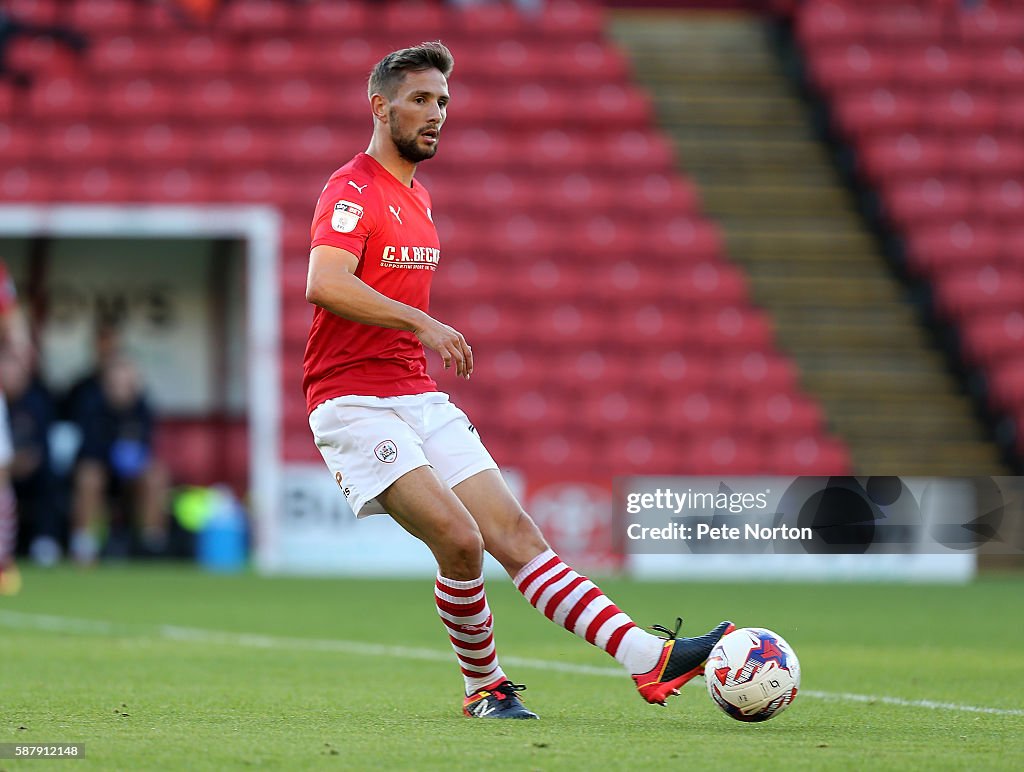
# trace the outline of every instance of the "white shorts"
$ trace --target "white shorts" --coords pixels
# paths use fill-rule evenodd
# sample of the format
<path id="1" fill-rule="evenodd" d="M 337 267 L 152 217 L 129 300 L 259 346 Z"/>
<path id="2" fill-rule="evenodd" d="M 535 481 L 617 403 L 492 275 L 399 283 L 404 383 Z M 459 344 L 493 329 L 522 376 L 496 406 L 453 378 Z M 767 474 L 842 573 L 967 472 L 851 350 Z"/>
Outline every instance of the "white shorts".
<path id="1" fill-rule="evenodd" d="M 430 392 L 421 394 L 393 397 L 345 396 L 332 399 L 318 406 L 309 416 L 309 423 L 319 450 L 353 511 L 358 517 L 385 512 L 375 497 L 409 471 L 425 465 L 430 465 L 450 488 L 484 470 L 498 468 L 465 414 L 450 402 L 447 393 Z"/>

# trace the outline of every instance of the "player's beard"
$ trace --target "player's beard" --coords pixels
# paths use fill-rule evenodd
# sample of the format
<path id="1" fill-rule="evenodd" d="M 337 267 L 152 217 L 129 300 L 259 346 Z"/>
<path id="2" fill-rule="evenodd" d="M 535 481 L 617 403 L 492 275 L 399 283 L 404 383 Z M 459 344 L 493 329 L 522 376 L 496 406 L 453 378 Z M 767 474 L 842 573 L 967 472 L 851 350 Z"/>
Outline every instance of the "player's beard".
<path id="1" fill-rule="evenodd" d="M 410 135 L 404 134 L 395 108 L 390 108 L 389 113 L 389 122 L 391 138 L 400 156 L 411 163 L 417 163 L 431 158 L 435 155 L 437 148 L 437 143 L 424 147 L 418 144 L 420 134 L 418 130 Z"/>

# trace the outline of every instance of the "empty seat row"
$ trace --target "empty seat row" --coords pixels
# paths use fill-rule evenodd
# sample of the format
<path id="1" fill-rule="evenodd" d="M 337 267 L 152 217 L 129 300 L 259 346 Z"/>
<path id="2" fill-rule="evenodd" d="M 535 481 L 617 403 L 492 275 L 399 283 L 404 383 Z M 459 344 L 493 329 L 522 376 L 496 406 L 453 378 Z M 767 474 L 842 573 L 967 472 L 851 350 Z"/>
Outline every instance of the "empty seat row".
<path id="1" fill-rule="evenodd" d="M 327 2 L 294 3 L 289 0 L 223 0 L 216 12 L 207 18 L 187 13 L 175 2 L 140 3 L 135 0 L 9 0 L 10 12 L 27 21 L 43 24 L 64 23 L 90 33 L 108 33 L 158 29 L 174 31 L 203 22 L 220 34 L 237 37 L 284 33 L 308 36 L 329 36 L 364 31 L 381 31 L 406 38 L 410 29 L 417 29 L 424 39 L 454 32 L 476 36 L 522 34 L 565 40 L 587 39 L 598 35 L 603 21 L 603 12 L 598 4 L 584 0 L 550 0 L 538 17 L 528 17 L 504 6 L 472 8 L 458 13 L 437 3 L 399 1 L 382 4 L 369 0 L 331 0 Z"/>

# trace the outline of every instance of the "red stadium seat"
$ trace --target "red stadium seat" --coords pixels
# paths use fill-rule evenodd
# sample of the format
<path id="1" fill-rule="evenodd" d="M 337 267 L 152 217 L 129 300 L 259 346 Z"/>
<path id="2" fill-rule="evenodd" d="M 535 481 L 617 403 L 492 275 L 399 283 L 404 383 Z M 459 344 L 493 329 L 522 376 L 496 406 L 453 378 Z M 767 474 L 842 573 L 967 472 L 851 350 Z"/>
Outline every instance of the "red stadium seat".
<path id="1" fill-rule="evenodd" d="M 970 92 L 963 89 L 956 89 L 952 91 L 941 92 L 922 103 L 922 114 L 927 115 L 930 125 L 954 134 L 963 133 L 980 133 L 993 131 L 996 127 L 999 115 L 999 104 L 993 96 L 975 92 Z"/>
<path id="2" fill-rule="evenodd" d="M 57 164 L 70 163 L 105 164 L 114 159 L 115 151 L 121 150 L 115 143 L 115 139 L 109 133 L 93 127 L 86 123 L 76 123 L 69 126 L 56 128 L 47 133 L 45 139 L 46 157 Z"/>
<path id="3" fill-rule="evenodd" d="M 443 6 L 408 0 L 397 0 L 386 4 L 374 18 L 383 21 L 384 30 L 390 35 L 405 37 L 410 29 L 415 29 L 420 38 L 426 40 L 436 40 L 446 35 L 451 28 L 451 18 Z"/>
<path id="4" fill-rule="evenodd" d="M 529 320 L 522 320 L 529 325 L 524 331 L 532 330 L 534 334 L 527 337 L 541 347 L 553 345 L 569 348 L 592 347 L 600 344 L 607 340 L 612 332 L 611 323 L 606 314 L 594 309 L 568 302 L 529 311 Z"/>
<path id="5" fill-rule="evenodd" d="M 656 474 L 673 475 L 686 474 L 692 470 L 688 462 L 690 451 L 678 439 L 661 437 L 654 433 L 637 431 L 614 432 L 600 438 L 600 444 L 607 462 L 616 475 L 641 474 L 649 475 Z"/>
<path id="6" fill-rule="evenodd" d="M 160 69 L 164 59 L 163 51 L 149 39 L 126 34 L 110 36 L 101 36 L 91 41 L 88 51 L 89 62 L 94 71 L 115 76 L 126 72 L 133 72 L 137 74 L 148 74 Z"/>
<path id="7" fill-rule="evenodd" d="M 887 217 L 899 228 L 911 229 L 917 226 L 931 224 L 936 225 L 969 218 L 973 215 L 976 196 L 972 185 L 960 180 L 944 180 L 934 177 L 915 180 L 895 180 L 884 189 L 883 203 Z"/>
<path id="8" fill-rule="evenodd" d="M 936 277 L 936 297 L 939 309 L 951 317 L 958 320 L 970 315 L 986 312 L 998 313 L 1024 309 L 1024 270 L 1009 268 L 996 268 L 990 264 L 980 268 L 952 270 Z"/>
<path id="9" fill-rule="evenodd" d="M 675 160 L 673 149 L 663 136 L 649 131 L 635 130 L 614 131 L 598 139 L 595 143 L 596 157 L 609 167 L 633 173 L 644 172 L 659 172 L 676 176 L 672 173 Z"/>
<path id="10" fill-rule="evenodd" d="M 706 434 L 702 434 L 685 441 L 689 451 L 689 473 L 699 475 L 749 475 L 766 473 L 771 466 L 763 444 L 750 437 L 746 432 Z"/>
<path id="11" fill-rule="evenodd" d="M 658 303 L 649 303 L 638 307 L 626 306 L 620 310 L 617 321 L 610 332 L 611 338 L 606 341 L 606 345 L 613 346 L 624 352 L 654 352 L 670 348 L 693 347 L 693 321 L 689 314 L 677 308 Z"/>
<path id="12" fill-rule="evenodd" d="M 822 431 L 824 420 L 822 409 L 815 401 L 792 393 L 788 391 L 776 392 L 768 391 L 754 394 L 743 402 L 743 421 L 748 430 L 756 435 L 768 438 L 789 434 L 795 437 L 816 436 Z"/>
<path id="13" fill-rule="evenodd" d="M 1024 86 L 1017 92 L 1003 97 L 999 116 L 1001 127 L 1005 130 L 1018 133 L 1024 131 Z"/>
<path id="14" fill-rule="evenodd" d="M 670 260 L 673 265 L 678 265 L 679 261 L 702 261 L 719 257 L 725 252 L 723 236 L 719 227 L 714 223 L 702 218 L 690 216 L 674 217 L 665 224 L 644 232 L 643 241 L 648 254 Z"/>
<path id="15" fill-rule="evenodd" d="M 89 33 L 110 33 L 128 31 L 133 27 L 136 21 L 136 3 L 132 0 L 77 0 L 71 4 L 70 14 L 62 14 L 61 18 L 70 22 L 74 28 Z"/>
<path id="16" fill-rule="evenodd" d="M 232 34 L 257 34 L 280 33 L 289 29 L 293 22 L 291 4 L 278 0 L 232 0 L 218 17 L 218 23 Z"/>
<path id="17" fill-rule="evenodd" d="M 152 171 L 142 174 L 142 192 L 137 194 L 140 200 L 147 201 L 192 202 L 216 200 L 217 188 L 205 171 L 197 168 L 179 167 Z"/>
<path id="18" fill-rule="evenodd" d="M 132 126 L 122 134 L 119 152 L 124 159 L 140 166 L 146 165 L 173 166 L 183 165 L 195 157 L 200 140 L 199 134 L 180 127 L 160 122 L 151 124 L 137 124 Z"/>
<path id="19" fill-rule="evenodd" d="M 737 349 L 766 349 L 772 344 L 773 334 L 770 322 L 764 313 L 755 309 L 736 306 L 728 306 L 705 311 L 698 315 L 694 330 L 694 334 L 706 350 L 716 353 L 726 352 Z"/>
<path id="20" fill-rule="evenodd" d="M 589 145 L 561 128 L 553 128 L 520 137 L 519 141 L 524 161 L 545 172 L 554 173 L 565 169 L 578 170 L 585 167 L 592 158 Z M 557 123 L 564 125 L 565 121 L 556 118 Z"/>
<path id="21" fill-rule="evenodd" d="M 1013 44 L 993 49 L 987 44 L 975 52 L 972 58 L 973 68 L 973 79 L 976 84 L 1000 88 L 1007 92 L 1019 94 L 1024 87 L 1024 50 L 1019 41 Z"/>
<path id="22" fill-rule="evenodd" d="M 244 49 L 238 48 L 231 44 L 230 39 L 203 34 L 176 34 L 162 40 L 159 45 L 162 52 L 161 67 L 166 74 L 178 77 L 193 75 L 208 77 L 227 74 L 241 60 Z"/>
<path id="23" fill-rule="evenodd" d="M 60 190 L 60 194 L 63 199 L 90 203 L 99 202 L 108 202 L 131 203 L 144 199 L 146 191 L 141 179 L 133 175 L 103 166 L 66 169 L 62 175 Z"/>
<path id="24" fill-rule="evenodd" d="M 940 139 L 932 137 L 921 137 L 911 133 L 897 134 L 870 138 L 866 140 L 859 156 L 860 168 L 870 181 L 876 184 L 903 178 L 940 176 L 946 168 L 946 143 Z"/>
<path id="25" fill-rule="evenodd" d="M 87 81 L 69 77 L 58 76 L 53 78 L 42 79 L 35 84 L 29 95 L 31 113 L 43 122 L 54 121 L 63 122 L 85 120 L 101 113 L 100 96 Z"/>
<path id="26" fill-rule="evenodd" d="M 711 359 L 701 352 L 695 351 L 685 352 L 670 348 L 661 350 L 652 349 L 638 357 L 630 358 L 627 362 L 639 362 L 639 372 L 643 374 L 645 385 L 651 389 L 666 395 L 678 393 L 703 393 L 714 387 L 720 376 L 720 372 Z"/>
<path id="27" fill-rule="evenodd" d="M 192 92 L 198 106 L 207 121 L 243 122 L 259 109 L 258 99 L 255 94 L 249 91 L 247 82 L 239 78 L 217 77 L 195 83 Z"/>
<path id="28" fill-rule="evenodd" d="M 1008 224 L 1024 222 L 1024 186 L 1020 180 L 1012 178 L 990 179 L 982 181 L 979 188 L 978 199 L 979 212 L 989 219 Z"/>
<path id="29" fill-rule="evenodd" d="M 863 39 L 866 25 L 864 12 L 859 4 L 853 4 L 839 0 L 807 0 L 797 18 L 797 37 L 805 49 L 817 47 L 832 49 Z"/>
<path id="30" fill-rule="evenodd" d="M 654 428 L 660 419 L 660 408 L 633 389 L 627 392 L 602 390 L 594 394 L 579 407 L 579 413 L 586 425 L 596 429 L 602 429 L 610 431 L 642 431 L 648 428 Z"/>
<path id="31" fill-rule="evenodd" d="M 834 114 L 842 131 L 855 140 L 866 134 L 891 134 L 916 130 L 921 122 L 922 106 L 916 94 L 903 90 L 891 90 L 887 88 L 876 88 L 865 91 L 852 91 L 837 95 L 834 105 Z"/>
<path id="32" fill-rule="evenodd" d="M 590 39 L 566 46 L 558 46 L 552 51 L 553 55 L 540 57 L 546 66 L 539 74 L 545 77 L 551 77 L 577 84 L 589 82 L 606 83 L 625 83 L 629 73 L 629 69 L 626 58 L 621 51 L 609 44 L 599 44 Z"/>
<path id="33" fill-rule="evenodd" d="M 338 109 L 338 96 L 329 89 L 319 88 L 316 82 L 300 77 L 272 81 L 266 84 L 260 97 L 248 96 L 249 101 L 246 110 L 250 114 L 269 109 L 270 115 L 283 116 L 299 122 L 326 123 L 331 121 Z M 262 102 L 257 106 L 256 101 Z"/>
<path id="34" fill-rule="evenodd" d="M 298 25 L 311 35 L 322 36 L 329 39 L 342 35 L 358 34 L 368 26 L 370 19 L 369 9 L 363 0 L 333 0 L 329 2 L 317 2 L 300 4 L 292 10 L 293 17 Z"/>
<path id="35" fill-rule="evenodd" d="M 1011 174 L 1016 175 L 1024 175 L 1024 147 L 1016 138 L 1007 136 L 995 136 L 990 133 L 973 136 L 965 136 L 955 142 L 951 150 L 951 166 L 961 174 L 980 177 Z"/>
<path id="36" fill-rule="evenodd" d="M 543 11 L 539 21 L 539 28 L 545 34 L 554 38 L 596 38 L 602 33 L 604 22 L 603 9 L 598 4 L 584 0 L 549 0 L 543 6 Z"/>
<path id="37" fill-rule="evenodd" d="M 767 461 L 766 470 L 773 474 L 818 476 L 850 474 L 851 464 L 848 450 L 841 442 L 821 435 L 808 434 L 801 437 L 787 438 L 768 443 L 766 450 Z"/>
<path id="38" fill-rule="evenodd" d="M 63 184 L 59 184 L 47 173 L 38 168 L 16 165 L 12 166 L 6 165 L 0 172 L 0 199 L 21 203 L 32 202 L 47 202 L 56 197 L 66 198 L 68 194 Z"/>
<path id="39" fill-rule="evenodd" d="M 535 431 L 541 429 L 548 431 L 569 431 L 578 420 L 579 413 L 575 410 L 571 410 L 567 402 L 549 393 L 538 390 L 521 391 L 517 389 L 510 391 L 509 414 L 515 427 L 527 432 Z"/>
<path id="40" fill-rule="evenodd" d="M 592 129 L 603 130 L 611 125 L 617 128 L 635 128 L 640 129 L 649 127 L 654 121 L 653 107 L 650 98 L 635 87 L 613 84 L 605 84 L 583 90 L 579 95 L 579 101 L 573 104 L 569 119 Z"/>
<path id="41" fill-rule="evenodd" d="M 214 128 L 197 139 L 194 149 L 197 159 L 210 166 L 226 166 L 231 167 L 239 165 L 255 167 L 265 167 L 278 159 L 278 149 L 281 144 L 276 134 L 266 130 L 240 123 Z"/>
<path id="42" fill-rule="evenodd" d="M 709 436 L 720 433 L 730 433 L 743 430 L 736 404 L 731 398 L 704 391 L 688 391 L 680 390 L 668 395 L 661 404 L 664 411 L 663 418 L 666 430 L 672 431 L 679 435 L 691 436 L 705 433 Z"/>
<path id="43" fill-rule="evenodd" d="M 1024 311 L 1018 310 L 992 313 L 984 312 L 963 320 L 962 329 L 963 353 L 969 363 L 991 367 L 1016 355 L 1024 349 Z"/>
<path id="44" fill-rule="evenodd" d="M 709 308 L 744 305 L 749 302 L 749 294 L 744 274 L 733 265 L 717 260 L 704 260 L 696 263 L 679 265 L 671 284 L 672 292 L 696 308 Z"/>
<path id="45" fill-rule="evenodd" d="M 963 8 L 955 18 L 956 30 L 963 42 L 990 49 L 995 46 L 1018 44 L 1024 36 L 1024 16 L 1018 7 L 1007 7 L 985 2 L 973 8 Z"/>
<path id="46" fill-rule="evenodd" d="M 940 9 L 930 3 L 920 4 L 903 0 L 895 0 L 891 3 L 884 3 L 870 8 L 866 24 L 866 35 L 887 43 L 904 45 L 913 44 L 924 44 L 939 39 L 942 33 L 943 18 Z"/>
<path id="47" fill-rule="evenodd" d="M 173 116 L 180 103 L 177 93 L 160 82 L 144 78 L 130 78 L 123 81 L 115 82 L 105 89 L 102 100 L 93 99 L 104 112 L 106 116 L 116 121 L 162 122 Z"/>
<path id="48" fill-rule="evenodd" d="M 726 389 L 746 400 L 746 395 L 783 392 L 794 394 L 797 390 L 799 377 L 795 363 L 790 358 L 765 350 L 755 350 L 720 354 L 714 357 L 715 368 L 726 376 Z"/>
<path id="49" fill-rule="evenodd" d="M 456 16 L 452 27 L 465 35 L 468 40 L 482 40 L 487 41 L 494 38 L 502 38 L 510 35 L 521 38 L 526 25 L 524 17 L 518 10 L 506 4 L 484 3 L 471 5 Z"/>
<path id="50" fill-rule="evenodd" d="M 891 81 L 897 64 L 892 56 L 886 52 L 857 43 L 852 44 L 841 50 L 824 50 L 814 54 L 809 62 L 810 73 L 816 85 L 824 92 L 837 95 L 852 90 L 863 90 L 885 84 Z"/>
<path id="51" fill-rule="evenodd" d="M 892 77 L 893 81 L 905 87 L 915 89 L 945 89 L 952 90 L 965 88 L 971 80 L 972 70 L 971 56 L 965 50 L 934 44 L 906 49 L 896 59 Z"/>
<path id="52" fill-rule="evenodd" d="M 42 155 L 36 152 L 37 142 L 37 133 L 24 126 L 12 126 L 5 123 L 0 123 L 0 159 L 4 159 L 9 166 L 17 162 L 23 163 L 30 160 L 36 155 Z"/>
<path id="53" fill-rule="evenodd" d="M 283 76 L 302 77 L 318 71 L 318 65 L 322 58 L 319 52 L 302 45 L 302 41 L 282 36 L 255 39 L 246 52 L 247 70 L 261 77 L 270 76 Z"/>
<path id="54" fill-rule="evenodd" d="M 908 259 L 911 267 L 924 274 L 937 274 L 955 266 L 968 267 L 979 267 L 994 263 L 999 260 L 1003 247 L 999 233 L 991 227 L 977 226 L 962 220 L 954 223 L 923 227 L 909 237 Z"/>
<path id="55" fill-rule="evenodd" d="M 693 183 L 684 177 L 663 172 L 651 172 L 643 175 L 632 189 L 635 193 L 619 204 L 627 208 L 640 209 L 648 213 L 663 210 L 679 215 L 692 215 L 687 221 L 692 222 L 700 207 L 699 194 Z M 696 234 L 698 243 L 702 246 L 711 246 L 710 242 L 717 238 L 712 225 L 710 230 L 705 229 L 703 234 Z"/>

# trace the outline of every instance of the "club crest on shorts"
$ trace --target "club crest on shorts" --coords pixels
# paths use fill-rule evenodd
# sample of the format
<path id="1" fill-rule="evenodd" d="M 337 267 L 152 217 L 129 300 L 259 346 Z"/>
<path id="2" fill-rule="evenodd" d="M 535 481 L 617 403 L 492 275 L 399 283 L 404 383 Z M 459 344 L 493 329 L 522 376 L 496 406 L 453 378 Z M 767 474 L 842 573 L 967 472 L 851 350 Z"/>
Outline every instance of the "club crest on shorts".
<path id="1" fill-rule="evenodd" d="M 336 232 L 347 233 L 353 231 L 356 226 L 363 215 L 363 206 L 346 200 L 342 200 L 336 203 L 331 221 L 332 227 Z"/>
<path id="2" fill-rule="evenodd" d="M 393 463 L 397 458 L 398 450 L 395 444 L 392 440 L 384 440 L 375 447 L 374 452 L 375 456 L 383 463 Z"/>

